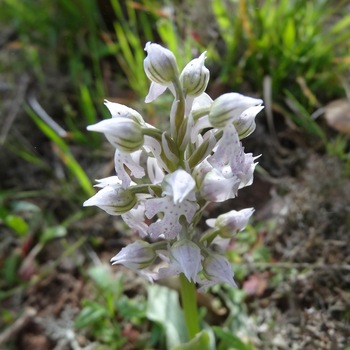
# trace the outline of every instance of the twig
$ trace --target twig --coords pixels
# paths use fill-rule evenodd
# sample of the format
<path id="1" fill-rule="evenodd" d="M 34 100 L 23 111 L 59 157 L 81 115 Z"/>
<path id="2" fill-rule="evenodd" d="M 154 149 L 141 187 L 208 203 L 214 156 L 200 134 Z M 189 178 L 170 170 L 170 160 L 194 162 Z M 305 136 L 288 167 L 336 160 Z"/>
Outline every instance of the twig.
<path id="1" fill-rule="evenodd" d="M 3 332 L 0 335 L 0 349 L 7 342 L 12 338 L 13 338 L 36 316 L 37 312 L 34 308 L 26 308 L 21 316 L 10 326 Z"/>

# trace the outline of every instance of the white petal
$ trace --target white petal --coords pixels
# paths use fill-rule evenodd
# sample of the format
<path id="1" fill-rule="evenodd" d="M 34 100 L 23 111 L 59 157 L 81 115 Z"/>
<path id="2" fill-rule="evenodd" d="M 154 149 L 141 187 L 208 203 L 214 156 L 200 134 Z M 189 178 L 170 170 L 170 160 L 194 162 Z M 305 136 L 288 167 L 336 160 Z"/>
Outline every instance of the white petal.
<path id="1" fill-rule="evenodd" d="M 206 93 L 204 93 L 194 99 L 192 107 L 192 111 L 193 111 L 207 107 L 210 107 L 213 102 L 212 98 Z"/>
<path id="2" fill-rule="evenodd" d="M 141 203 L 136 207 L 135 207 L 128 212 L 124 214 L 122 214 L 122 217 L 125 223 L 131 228 L 139 233 L 140 237 L 144 238 L 148 235 L 147 230 L 148 230 L 148 226 L 145 222 L 146 219 L 145 214 L 145 209 L 144 205 Z"/>
<path id="3" fill-rule="evenodd" d="M 216 202 L 221 202 L 236 197 L 240 182 L 239 178 L 235 176 L 225 177 L 219 170 L 215 168 L 208 172 L 205 176 L 200 188 L 200 193 L 203 198 L 209 201 Z"/>
<path id="4" fill-rule="evenodd" d="M 118 176 L 122 181 L 123 188 L 126 188 L 132 183 L 130 175 L 136 178 L 141 178 L 145 176 L 145 172 L 143 168 L 139 164 L 139 160 L 141 151 L 137 151 L 132 153 L 123 152 L 122 150 L 116 149 L 114 160 L 115 162 L 115 170 Z M 126 171 L 125 166 L 130 170 L 130 174 Z"/>
<path id="5" fill-rule="evenodd" d="M 117 176 L 110 176 L 108 177 L 100 179 L 97 179 L 96 182 L 99 182 L 93 187 L 102 188 L 108 186 L 117 186 L 117 187 L 122 185 L 122 180 Z"/>
<path id="6" fill-rule="evenodd" d="M 106 100 L 104 100 L 104 103 L 110 112 L 113 119 L 114 118 L 124 117 L 127 118 L 131 118 L 138 121 L 142 123 L 144 123 L 142 116 L 135 110 L 131 108 L 124 105 Z"/>
<path id="7" fill-rule="evenodd" d="M 158 184 L 162 182 L 164 178 L 164 172 L 162 168 L 159 165 L 156 158 L 150 157 L 148 157 L 147 162 L 147 174 L 152 184 Z"/>
<path id="8" fill-rule="evenodd" d="M 172 173 L 165 176 L 162 186 L 163 188 L 163 194 L 173 197 L 174 204 L 180 203 L 186 198 L 194 191 L 195 187 L 195 181 L 191 175 L 184 170 L 180 169 Z M 192 197 L 188 199 L 192 199 Z"/>
<path id="9" fill-rule="evenodd" d="M 175 243 L 171 248 L 171 255 L 174 260 L 174 263 L 180 267 L 181 272 L 183 272 L 189 281 L 196 281 L 198 273 L 202 270 L 202 266 L 201 261 L 202 260 L 200 248 L 193 242 L 188 240 L 183 240 Z"/>
<path id="10" fill-rule="evenodd" d="M 145 103 L 149 103 L 153 101 L 159 97 L 160 95 L 164 93 L 167 88 L 167 86 L 166 85 L 162 85 L 154 82 L 152 82 L 150 86 L 150 88 L 148 94 L 145 99 Z"/>

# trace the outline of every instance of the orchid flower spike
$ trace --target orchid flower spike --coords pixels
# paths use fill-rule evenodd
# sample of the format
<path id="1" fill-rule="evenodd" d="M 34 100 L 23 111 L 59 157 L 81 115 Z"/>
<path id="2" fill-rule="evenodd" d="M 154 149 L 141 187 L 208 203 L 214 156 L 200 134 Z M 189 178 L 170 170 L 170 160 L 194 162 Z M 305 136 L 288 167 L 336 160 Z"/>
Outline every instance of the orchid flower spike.
<path id="1" fill-rule="evenodd" d="M 114 148 L 114 175 L 98 180 L 96 194 L 84 202 L 83 206 L 96 206 L 112 215 L 119 215 L 129 228 L 138 233 L 139 239 L 120 250 L 111 260 L 112 264 L 121 264 L 137 272 L 151 281 L 168 276 L 182 274 L 192 283 L 197 283 L 203 290 L 218 283 L 225 283 L 235 288 L 234 274 L 229 260 L 225 256 L 225 251 L 231 238 L 243 230 L 254 212 L 253 208 L 228 211 L 205 221 L 209 227 L 204 233 L 199 225 L 204 212 L 210 212 L 208 205 L 214 202 L 221 202 L 237 197 L 241 188 L 252 184 L 256 157 L 244 151 L 242 140 L 253 133 L 256 127 L 255 118 L 263 108 L 261 99 L 250 97 L 237 93 L 226 93 L 213 100 L 205 91 L 208 85 L 210 74 L 205 66 L 206 52 L 193 59 L 180 72 L 174 53 L 158 44 L 148 42 L 145 47 L 147 55 L 144 61 L 144 70 L 151 83 L 145 102 L 152 102 L 168 88 L 174 97 L 169 111 L 169 127 L 164 130 L 146 122 L 142 115 L 132 108 L 106 100 L 105 104 L 112 117 L 89 126 L 88 130 L 103 133 Z"/>

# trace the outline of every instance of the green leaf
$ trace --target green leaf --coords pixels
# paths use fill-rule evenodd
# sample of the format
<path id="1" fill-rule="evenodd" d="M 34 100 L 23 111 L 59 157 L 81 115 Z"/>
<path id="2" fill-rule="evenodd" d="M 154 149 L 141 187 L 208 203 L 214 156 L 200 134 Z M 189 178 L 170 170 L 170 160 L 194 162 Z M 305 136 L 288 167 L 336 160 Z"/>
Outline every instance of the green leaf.
<path id="1" fill-rule="evenodd" d="M 220 0 L 214 0 L 212 3 L 212 8 L 221 31 L 224 35 L 227 34 L 232 26 L 232 24 L 228 16 L 228 12 L 227 9 L 224 4 L 225 3 Z"/>
<path id="2" fill-rule="evenodd" d="M 4 222 L 7 226 L 15 231 L 18 235 L 23 236 L 27 233 L 28 229 L 28 225 L 25 221 L 24 219 L 23 219 L 19 216 L 10 214 L 5 217 Z"/>
<path id="3" fill-rule="evenodd" d="M 236 336 L 230 332 L 225 330 L 220 327 L 216 326 L 212 326 L 213 329 L 218 338 L 222 340 L 218 348 L 224 350 L 224 349 L 239 350 L 254 350 L 254 348 L 251 344 L 245 343 Z"/>
<path id="4" fill-rule="evenodd" d="M 284 90 L 284 92 L 287 97 L 287 102 L 295 114 L 291 115 L 291 119 L 295 122 L 295 124 L 301 127 L 308 132 L 313 135 L 317 136 L 325 143 L 327 142 L 326 135 L 322 129 L 310 115 L 306 109 L 289 90 Z"/>
<path id="5" fill-rule="evenodd" d="M 18 278 L 18 274 L 17 271 L 19 266 L 21 262 L 21 258 L 19 254 L 20 253 L 15 252 L 14 253 L 7 257 L 4 262 L 3 265 L 2 269 L 1 278 L 6 281 L 7 284 L 11 286 L 12 285 L 16 282 Z"/>
<path id="6" fill-rule="evenodd" d="M 287 21 L 285 29 L 283 35 L 283 40 L 285 47 L 291 50 L 294 46 L 296 37 L 296 32 L 295 23 L 293 19 L 291 18 L 290 17 Z"/>
<path id="7" fill-rule="evenodd" d="M 147 318 L 152 321 L 159 323 L 163 328 L 166 335 L 167 347 L 171 348 L 187 341 L 184 317 L 179 302 L 179 297 L 177 292 L 166 287 L 155 285 L 150 285 L 148 288 L 148 293 Z"/>
<path id="8" fill-rule="evenodd" d="M 28 114 L 33 120 L 44 134 L 54 143 L 57 145 L 60 157 L 69 170 L 79 183 L 82 189 L 90 196 L 94 195 L 95 191 L 94 191 L 90 181 L 86 174 L 74 157 L 70 150 L 69 146 L 66 143 L 63 138 L 62 138 L 42 120 L 35 113 L 29 106 L 25 106 L 25 109 Z"/>
<path id="9" fill-rule="evenodd" d="M 125 295 L 124 294 L 115 301 L 116 308 L 121 316 L 122 317 L 128 320 L 145 318 L 146 308 L 146 304 L 145 300 L 141 300 L 141 298 L 136 298 L 130 299 Z"/>
<path id="10" fill-rule="evenodd" d="M 350 15 L 348 15 L 344 17 L 339 19 L 334 26 L 330 30 L 333 35 L 335 35 L 342 31 L 346 29 L 349 30 L 350 22 Z"/>
<path id="11" fill-rule="evenodd" d="M 89 304 L 85 307 L 82 310 L 75 320 L 75 326 L 79 329 L 83 328 L 96 323 L 105 318 L 108 316 L 108 313 L 104 306 L 102 306 L 94 302 L 89 302 Z"/>
<path id="12" fill-rule="evenodd" d="M 188 342 L 184 344 L 179 345 L 172 348 L 171 350 L 210 350 L 211 348 L 210 341 L 210 337 L 207 331 L 204 330 L 198 334 L 197 334 L 195 338 Z"/>
<path id="13" fill-rule="evenodd" d="M 123 287 L 123 283 L 122 278 L 116 279 L 112 273 L 109 265 L 97 265 L 99 266 L 94 266 L 89 269 L 88 272 L 89 277 L 94 281 L 98 288 L 107 292 L 113 291 L 116 298 L 119 298 L 122 293 Z"/>
<path id="14" fill-rule="evenodd" d="M 50 227 L 45 229 L 40 237 L 40 242 L 44 244 L 54 239 L 59 238 L 66 236 L 67 232 L 66 228 L 64 226 L 58 225 L 56 226 Z"/>
<path id="15" fill-rule="evenodd" d="M 80 100 L 79 100 L 81 108 L 88 123 L 88 124 L 92 124 L 96 123 L 96 113 L 93 102 L 91 94 L 87 85 L 81 85 L 80 88 Z"/>

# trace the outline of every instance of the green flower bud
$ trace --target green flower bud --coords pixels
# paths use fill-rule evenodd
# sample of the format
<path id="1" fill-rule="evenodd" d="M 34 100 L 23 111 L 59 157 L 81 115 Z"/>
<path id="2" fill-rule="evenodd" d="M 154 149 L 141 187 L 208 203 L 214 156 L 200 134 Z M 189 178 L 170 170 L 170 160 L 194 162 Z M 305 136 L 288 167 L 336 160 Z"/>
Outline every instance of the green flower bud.
<path id="1" fill-rule="evenodd" d="M 131 119 L 123 117 L 115 118 L 104 120 L 96 124 L 88 126 L 88 130 L 100 132 L 104 133 L 106 137 L 111 144 L 117 148 L 121 150 L 129 153 L 135 151 L 139 149 L 143 146 L 144 141 L 144 137 L 143 133 L 142 128 L 140 124 Z"/>
<path id="2" fill-rule="evenodd" d="M 174 81 L 178 76 L 178 69 L 176 59 L 173 53 L 169 50 L 157 44 L 152 43 L 148 42 L 145 47 L 145 51 L 147 51 L 147 56 L 144 61 L 144 69 L 147 76 L 150 80 L 154 82 L 162 85 L 166 85 L 169 83 Z"/>
<path id="3" fill-rule="evenodd" d="M 200 95 L 204 92 L 207 87 L 209 79 L 210 74 L 208 69 L 204 66 L 204 62 L 206 57 L 206 52 L 201 54 L 199 58 L 194 59 L 186 65 L 182 72 L 180 76 L 180 81 L 183 87 L 185 94 L 190 95 L 195 97 Z"/>
<path id="4" fill-rule="evenodd" d="M 222 95 L 215 100 L 212 105 L 209 114 L 209 121 L 213 127 L 218 128 L 224 128 L 228 123 L 233 122 L 239 118 L 242 113 L 249 108 L 255 106 L 262 104 L 262 100 L 249 97 L 236 93 L 227 93 Z"/>

